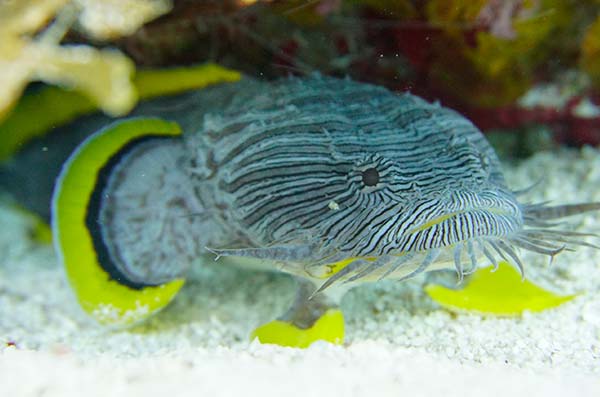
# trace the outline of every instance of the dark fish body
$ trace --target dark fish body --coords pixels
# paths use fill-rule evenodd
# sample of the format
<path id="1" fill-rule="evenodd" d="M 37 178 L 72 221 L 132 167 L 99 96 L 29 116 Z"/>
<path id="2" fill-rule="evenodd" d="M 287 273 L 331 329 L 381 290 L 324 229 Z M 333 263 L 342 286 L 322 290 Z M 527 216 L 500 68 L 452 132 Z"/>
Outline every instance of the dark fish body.
<path id="1" fill-rule="evenodd" d="M 201 122 L 193 110 L 177 120 L 185 128 L 182 142 L 172 142 L 169 151 L 159 137 L 134 147 L 122 159 L 106 185 L 98 215 L 109 257 L 122 259 L 114 266 L 136 284 L 158 284 L 185 273 L 193 258 L 207 252 L 205 246 L 222 255 L 248 256 L 284 265 L 283 270 L 323 282 L 327 279 L 327 265 L 352 258 L 386 258 L 386 264 L 378 263 L 377 276 L 410 254 L 415 256 L 398 268 L 396 276 L 405 276 L 426 259 L 429 267 L 435 260 L 453 263 L 452 252 L 444 249 L 472 239 L 503 238 L 520 229 L 523 223 L 520 205 L 505 184 L 496 155 L 481 133 L 466 119 L 455 112 L 409 94 L 395 94 L 383 88 L 346 80 L 317 77 L 306 79 L 287 79 L 273 83 L 245 82 L 204 92 L 204 98 L 217 98 L 211 107 L 199 106 L 204 112 Z M 425 258 L 432 251 L 436 257 Z"/>
<path id="2" fill-rule="evenodd" d="M 102 269 L 98 272 L 126 289 L 113 296 L 169 286 L 184 277 L 192 264 L 208 254 L 248 258 L 262 267 L 288 272 L 308 282 L 312 291 L 344 290 L 353 283 L 389 278 L 404 279 L 429 270 L 453 266 L 460 277 L 477 267 L 482 256 L 495 265 L 505 259 L 523 269 L 515 247 L 553 256 L 569 245 L 586 245 L 581 234 L 554 230 L 548 219 L 600 208 L 598 204 L 553 207 L 521 204 L 505 183 L 498 158 L 480 131 L 469 121 L 454 111 L 406 93 L 400 94 L 375 86 L 342 79 L 315 76 L 308 78 L 291 78 L 269 83 L 249 79 L 139 106 L 133 116 L 151 116 L 173 121 L 134 119 L 115 123 L 87 138 L 67 161 L 57 182 L 52 212 L 56 245 L 74 285 L 81 282 L 78 266 Z M 80 300 L 91 300 L 88 312 L 103 312 L 95 317 L 106 320 L 106 304 L 81 287 Z M 77 237 L 84 234 L 89 251 L 78 248 Z M 112 304 L 124 319 L 133 311 Z M 146 306 L 132 300 L 136 308 Z"/>

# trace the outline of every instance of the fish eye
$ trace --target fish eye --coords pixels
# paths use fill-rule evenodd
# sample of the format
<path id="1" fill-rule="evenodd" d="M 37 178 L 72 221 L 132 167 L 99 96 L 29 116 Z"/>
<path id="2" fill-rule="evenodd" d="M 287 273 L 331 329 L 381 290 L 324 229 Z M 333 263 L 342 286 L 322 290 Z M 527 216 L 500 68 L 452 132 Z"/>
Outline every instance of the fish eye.
<path id="1" fill-rule="evenodd" d="M 367 186 L 375 186 L 379 183 L 380 177 L 378 170 L 375 168 L 371 167 L 362 171 L 362 182 Z"/>

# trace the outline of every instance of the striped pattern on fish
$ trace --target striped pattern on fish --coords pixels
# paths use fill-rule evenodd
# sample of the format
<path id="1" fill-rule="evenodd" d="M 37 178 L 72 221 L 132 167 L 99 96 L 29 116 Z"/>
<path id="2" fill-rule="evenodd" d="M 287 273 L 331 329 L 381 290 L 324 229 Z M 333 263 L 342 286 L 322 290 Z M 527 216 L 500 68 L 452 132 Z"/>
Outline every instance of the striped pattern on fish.
<path id="1" fill-rule="evenodd" d="M 451 110 L 409 94 L 398 94 L 376 86 L 340 79 L 315 76 L 308 78 L 290 78 L 271 83 L 245 81 L 226 88 L 227 95 L 219 96 L 219 87 L 207 91 L 203 101 L 210 102 L 212 94 L 218 107 L 190 111 L 204 114 L 201 124 L 185 127 L 183 141 L 171 146 L 168 155 L 137 150 L 123 156 L 117 172 L 113 173 L 98 217 L 115 267 L 135 283 L 153 286 L 186 273 L 192 258 L 211 252 L 221 256 L 250 257 L 311 280 L 322 290 L 339 280 L 360 281 L 386 277 L 405 278 L 442 266 L 454 266 L 461 277 L 474 268 L 482 255 L 495 264 L 505 258 L 523 269 L 515 247 L 552 256 L 571 245 L 588 245 L 579 233 L 554 230 L 550 219 L 599 208 L 598 204 L 552 207 L 522 204 L 505 183 L 496 154 L 478 129 L 468 120 Z M 139 170 L 153 168 L 153 177 L 140 185 Z M 152 195 L 152 206 L 144 205 Z"/>

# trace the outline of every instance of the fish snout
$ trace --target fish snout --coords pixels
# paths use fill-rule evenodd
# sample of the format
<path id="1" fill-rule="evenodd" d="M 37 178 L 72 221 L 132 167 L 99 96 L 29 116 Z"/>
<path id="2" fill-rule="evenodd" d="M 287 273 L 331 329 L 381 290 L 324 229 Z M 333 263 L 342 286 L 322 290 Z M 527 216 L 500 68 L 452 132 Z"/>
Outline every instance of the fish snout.
<path id="1" fill-rule="evenodd" d="M 430 249 L 450 246 L 464 241 L 481 238 L 500 238 L 508 236 L 523 228 L 523 216 L 519 205 L 515 198 L 510 194 L 487 192 L 478 193 L 460 192 L 452 195 L 449 199 L 439 200 L 433 205 L 429 204 L 431 211 L 420 210 L 420 215 L 397 239 L 398 247 L 402 252 L 423 251 Z M 418 209 L 413 213 L 419 213 Z"/>

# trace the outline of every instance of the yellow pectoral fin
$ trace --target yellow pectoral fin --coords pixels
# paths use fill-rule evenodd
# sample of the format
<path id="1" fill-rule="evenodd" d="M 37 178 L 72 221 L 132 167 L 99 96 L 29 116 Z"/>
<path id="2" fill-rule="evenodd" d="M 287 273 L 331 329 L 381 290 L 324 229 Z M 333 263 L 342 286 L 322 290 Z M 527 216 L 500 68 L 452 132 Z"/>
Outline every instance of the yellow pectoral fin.
<path id="1" fill-rule="evenodd" d="M 177 279 L 162 285 L 133 288 L 113 279 L 100 262 L 98 252 L 86 220 L 90 199 L 97 183 L 99 172 L 117 151 L 126 145 L 142 137 L 161 136 L 177 136 L 181 134 L 179 126 L 175 123 L 157 119 L 131 119 L 113 124 L 91 136 L 78 147 L 64 166 L 56 185 L 52 206 L 52 230 L 55 248 L 64 266 L 68 280 L 83 309 L 100 323 L 118 326 L 128 326 L 145 319 L 168 304 L 183 285 L 184 280 Z"/>
<path id="2" fill-rule="evenodd" d="M 555 307 L 574 298 L 576 295 L 561 296 L 540 287 L 526 280 L 522 280 L 520 273 L 508 264 L 503 262 L 495 272 L 487 268 L 477 270 L 472 276 L 465 288 L 458 290 L 450 289 L 440 285 L 429 284 L 424 289 L 431 298 L 445 308 L 456 311 L 473 311 L 481 313 L 502 316 L 520 316 L 524 311 L 540 311 Z"/>

